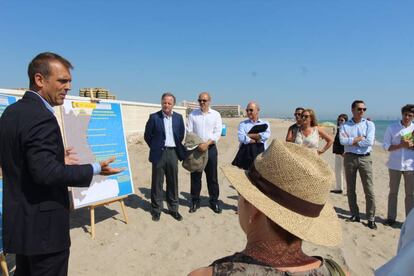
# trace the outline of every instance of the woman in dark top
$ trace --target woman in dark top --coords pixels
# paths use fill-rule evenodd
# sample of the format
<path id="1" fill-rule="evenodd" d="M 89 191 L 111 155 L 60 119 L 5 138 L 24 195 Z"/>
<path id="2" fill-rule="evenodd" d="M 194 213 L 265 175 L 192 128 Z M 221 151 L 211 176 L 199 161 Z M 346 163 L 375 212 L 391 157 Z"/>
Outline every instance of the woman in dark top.
<path id="1" fill-rule="evenodd" d="M 342 193 L 343 191 L 344 174 L 343 163 L 344 146 L 340 144 L 339 135 L 339 130 L 342 124 L 344 124 L 347 120 L 348 122 L 348 116 L 345 114 L 340 114 L 337 119 L 337 129 L 336 134 L 333 145 L 333 152 L 335 155 L 335 171 L 336 185 L 335 189 L 331 190 L 331 192 L 336 193 Z"/>
<path id="2" fill-rule="evenodd" d="M 333 174 L 327 163 L 312 151 L 297 144 L 273 140 L 271 144 L 264 152 L 256 158 L 249 170 L 245 171 L 228 165 L 222 169 L 226 177 L 239 193 L 238 206 L 239 221 L 248 243 L 243 251 L 215 261 L 208 267 L 198 269 L 190 273 L 190 276 L 261 275 L 288 275 L 313 276 L 345 275 L 341 267 L 332 260 L 306 255 L 301 249 L 303 240 L 326 246 L 335 246 L 341 242 L 341 228 L 336 214 L 331 204 L 327 201 L 329 193 L 329 188 L 333 180 Z M 303 189 L 305 183 L 307 188 Z"/>

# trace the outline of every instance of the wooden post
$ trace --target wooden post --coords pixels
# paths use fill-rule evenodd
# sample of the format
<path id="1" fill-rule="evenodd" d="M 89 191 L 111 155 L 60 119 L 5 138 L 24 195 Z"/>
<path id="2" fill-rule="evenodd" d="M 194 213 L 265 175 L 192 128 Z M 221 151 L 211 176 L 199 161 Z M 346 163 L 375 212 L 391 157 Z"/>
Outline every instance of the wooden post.
<path id="1" fill-rule="evenodd" d="M 125 206 L 123 199 L 121 199 L 119 200 L 122 210 L 122 211 L 124 218 L 125 223 L 128 224 L 128 219 Z"/>
<path id="2" fill-rule="evenodd" d="M 124 219 L 124 221 L 127 225 L 128 221 L 128 219 L 125 206 L 123 199 L 127 197 L 128 196 L 122 196 L 124 197 L 119 197 L 116 199 L 110 200 L 105 202 L 105 201 L 92 205 L 88 208 L 90 208 L 91 230 L 91 238 L 94 239 L 95 239 L 95 208 L 100 206 L 107 205 L 112 204 L 110 203 L 118 202 L 120 203 Z"/>
<path id="3" fill-rule="evenodd" d="M 2 252 L 0 255 L 0 261 L 2 273 L 5 276 L 9 276 L 8 268 L 7 263 L 5 257 L 5 256 Z"/>
<path id="4" fill-rule="evenodd" d="M 95 239 L 95 206 L 91 206 L 90 209 L 91 226 L 91 238 L 94 239 Z"/>

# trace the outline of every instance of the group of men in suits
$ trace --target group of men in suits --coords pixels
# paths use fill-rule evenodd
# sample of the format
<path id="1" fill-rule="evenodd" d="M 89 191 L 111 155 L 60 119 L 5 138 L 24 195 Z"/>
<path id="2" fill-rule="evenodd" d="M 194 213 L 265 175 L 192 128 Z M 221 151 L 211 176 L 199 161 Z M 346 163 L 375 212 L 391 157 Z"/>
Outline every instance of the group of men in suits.
<path id="1" fill-rule="evenodd" d="M 182 115 L 172 111 L 177 99 L 170 93 L 164 93 L 161 98 L 161 110 L 155 113 L 151 114 L 146 124 L 144 138 L 150 149 L 149 156 L 149 160 L 152 164 L 151 199 L 151 213 L 153 221 L 159 221 L 163 204 L 163 188 L 164 176 L 166 180 L 166 197 L 168 212 L 176 221 L 181 221 L 183 218 L 178 210 L 179 205 L 178 198 L 178 161 L 186 158 L 186 151 L 182 143 L 186 131 Z M 221 213 L 221 207 L 218 200 L 219 196 L 219 187 L 217 173 L 217 158 L 218 154 L 216 144 L 221 135 L 222 127 L 222 122 L 220 114 L 216 111 L 210 108 L 211 96 L 206 92 L 201 92 L 198 98 L 200 108 L 193 111 L 189 114 L 187 127 L 187 131 L 195 133 L 203 142 L 198 145 L 197 150 L 204 152 L 208 152 L 208 160 L 204 170 L 207 180 L 207 184 L 210 200 L 210 208 L 216 213 Z M 194 213 L 200 206 L 200 202 L 201 182 L 202 172 L 191 172 L 191 199 L 189 212 Z"/>
<path id="2" fill-rule="evenodd" d="M 16 254 L 16 265 L 15 276 L 23 276 L 40 275 L 44 276 L 67 275 L 70 243 L 69 228 L 69 206 L 68 187 L 88 187 L 94 174 L 109 175 L 121 172 L 122 168 L 112 168 L 109 164 L 114 161 L 115 157 L 92 164 L 79 164 L 73 149 L 65 150 L 59 126 L 52 107 L 62 105 L 67 94 L 71 87 L 71 72 L 72 66 L 70 62 L 57 54 L 47 52 L 37 55 L 28 66 L 28 73 L 30 84 L 30 90 L 26 91 L 22 99 L 7 107 L 0 118 L 0 164 L 3 176 L 3 244 L 4 252 Z"/>

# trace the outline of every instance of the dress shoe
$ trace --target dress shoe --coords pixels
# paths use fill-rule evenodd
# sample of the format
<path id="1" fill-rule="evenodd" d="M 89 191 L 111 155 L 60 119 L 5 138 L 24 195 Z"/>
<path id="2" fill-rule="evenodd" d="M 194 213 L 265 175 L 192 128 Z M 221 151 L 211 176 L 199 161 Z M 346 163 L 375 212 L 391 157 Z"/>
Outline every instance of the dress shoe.
<path id="1" fill-rule="evenodd" d="M 152 220 L 155 221 L 159 221 L 160 219 L 160 213 L 152 213 Z"/>
<path id="2" fill-rule="evenodd" d="M 178 211 L 169 211 L 169 213 L 172 217 L 178 221 L 182 221 L 183 219 L 184 218 L 180 215 Z"/>
<path id="3" fill-rule="evenodd" d="M 392 219 L 387 219 L 385 223 L 384 224 L 384 225 L 389 226 L 390 226 L 394 225 L 396 221 Z"/>
<path id="4" fill-rule="evenodd" d="M 360 217 L 358 216 L 351 216 L 350 218 L 346 219 L 346 221 L 351 222 L 360 222 Z"/>
<path id="5" fill-rule="evenodd" d="M 198 201 L 192 201 L 191 204 L 189 211 L 189 213 L 193 213 L 197 211 L 196 210 L 200 208 L 200 202 Z"/>
<path id="6" fill-rule="evenodd" d="M 215 213 L 219 214 L 223 211 L 222 210 L 219 204 L 217 203 L 210 203 L 210 207 Z"/>
<path id="7" fill-rule="evenodd" d="M 330 192 L 332 193 L 341 194 L 344 192 L 341 190 L 331 190 Z"/>
<path id="8" fill-rule="evenodd" d="M 376 230 L 377 229 L 377 225 L 376 225 L 375 221 L 368 221 L 368 222 L 367 226 L 371 229 Z"/>

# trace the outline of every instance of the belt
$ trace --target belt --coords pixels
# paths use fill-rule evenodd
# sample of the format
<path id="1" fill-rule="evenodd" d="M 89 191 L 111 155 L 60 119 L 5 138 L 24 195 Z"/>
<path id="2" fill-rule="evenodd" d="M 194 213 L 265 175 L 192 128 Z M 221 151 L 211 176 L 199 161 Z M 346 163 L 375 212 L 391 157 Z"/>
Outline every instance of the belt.
<path id="1" fill-rule="evenodd" d="M 174 147 L 163 147 L 163 150 L 173 150 L 176 148 Z"/>
<path id="2" fill-rule="evenodd" d="M 360 157 L 370 156 L 370 153 L 361 154 L 351 153 L 353 152 L 348 152 L 345 154 L 352 155 Z"/>
<path id="3" fill-rule="evenodd" d="M 212 144 L 207 147 L 210 149 L 216 146 L 215 144 Z"/>

